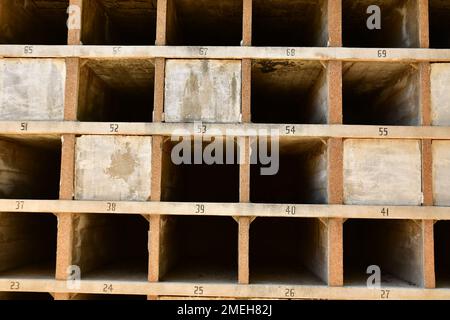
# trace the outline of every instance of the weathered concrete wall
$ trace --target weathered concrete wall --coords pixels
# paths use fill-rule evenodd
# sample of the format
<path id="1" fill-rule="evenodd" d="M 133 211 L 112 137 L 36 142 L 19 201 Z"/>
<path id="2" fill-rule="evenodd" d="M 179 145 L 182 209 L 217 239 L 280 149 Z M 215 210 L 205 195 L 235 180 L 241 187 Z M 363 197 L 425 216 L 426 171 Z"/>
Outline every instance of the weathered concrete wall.
<path id="1" fill-rule="evenodd" d="M 446 206 L 450 205 L 450 193 L 448 192 L 450 189 L 450 141 L 433 141 L 432 145 L 433 173 L 433 194 L 434 204 L 441 206 Z"/>
<path id="2" fill-rule="evenodd" d="M 64 96 L 66 73 L 65 61 L 61 59 L 0 59 L 0 120 L 63 120 L 64 110 Z"/>
<path id="3" fill-rule="evenodd" d="M 188 122 L 195 121 L 232 123 L 240 121 L 241 107 L 241 62 L 230 60 L 167 60 L 166 65 L 165 106 L 165 122 Z"/>
<path id="4" fill-rule="evenodd" d="M 383 204 L 400 205 L 418 205 L 422 204 L 421 179 L 421 151 L 419 141 L 379 140 L 360 140 L 350 139 L 344 141 L 344 204 L 356 204 L 379 205 Z"/>
<path id="5" fill-rule="evenodd" d="M 450 125 L 450 63 L 438 63 L 436 64 L 432 64 L 431 69 L 431 117 L 432 125 L 439 125 L 446 126 Z"/>
<path id="6" fill-rule="evenodd" d="M 130 137 L 122 136 L 118 137 L 108 136 L 83 136 L 76 139 L 75 192 L 75 198 L 87 200 L 139 200 L 144 201 L 150 198 L 151 179 L 151 137 Z"/>

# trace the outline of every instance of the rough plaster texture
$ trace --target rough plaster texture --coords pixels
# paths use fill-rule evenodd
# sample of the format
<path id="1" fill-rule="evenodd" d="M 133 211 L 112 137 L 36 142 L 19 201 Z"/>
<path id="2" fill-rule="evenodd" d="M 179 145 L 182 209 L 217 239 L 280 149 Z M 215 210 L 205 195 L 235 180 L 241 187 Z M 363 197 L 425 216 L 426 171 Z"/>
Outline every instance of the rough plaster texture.
<path id="1" fill-rule="evenodd" d="M 230 123 L 240 122 L 241 106 L 241 62 L 230 60 L 168 60 L 166 64 L 165 109 L 165 122 L 185 122 L 196 121 Z"/>
<path id="2" fill-rule="evenodd" d="M 64 110 L 64 94 L 66 74 L 66 67 L 64 59 L 11 59 L 0 59 L 0 120 L 63 120 Z"/>
<path id="3" fill-rule="evenodd" d="M 75 196 L 76 199 L 90 200 L 116 200 L 145 201 L 149 199 L 151 186 L 151 137 L 127 137 L 123 136 L 119 137 L 107 136 L 83 136 L 76 139 Z"/>
<path id="4" fill-rule="evenodd" d="M 419 141 L 377 140 L 358 140 L 350 139 L 344 141 L 344 204 L 379 205 L 385 204 L 396 205 L 420 205 L 422 201 L 421 180 L 421 151 Z"/>
<path id="5" fill-rule="evenodd" d="M 432 145 L 433 173 L 433 197 L 435 205 L 444 206 L 450 206 L 450 193 L 448 192 L 450 189 L 450 141 L 433 141 Z"/>
<path id="6" fill-rule="evenodd" d="M 446 126 L 450 125 L 450 63 L 440 63 L 438 64 L 432 64 L 431 69 L 431 117 L 432 125 L 439 125 Z"/>

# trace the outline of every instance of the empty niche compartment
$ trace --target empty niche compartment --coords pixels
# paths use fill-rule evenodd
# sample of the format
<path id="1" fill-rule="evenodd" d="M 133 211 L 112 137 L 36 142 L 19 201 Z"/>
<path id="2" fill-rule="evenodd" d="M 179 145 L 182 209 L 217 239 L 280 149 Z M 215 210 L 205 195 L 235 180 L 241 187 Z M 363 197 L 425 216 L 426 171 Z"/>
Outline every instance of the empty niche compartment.
<path id="1" fill-rule="evenodd" d="M 50 300 L 48 301 L 54 300 L 51 294 L 47 293 L 27 292 L 0 292 L 0 300 L 17 300 L 21 301 L 28 300 Z"/>
<path id="2" fill-rule="evenodd" d="M 86 59 L 81 62 L 79 103 L 77 119 L 81 121 L 96 121 L 139 122 L 152 122 L 154 94 L 154 64 L 152 60 L 144 59 L 109 60 L 91 59 Z"/>
<path id="3" fill-rule="evenodd" d="M 54 45 L 63 45 L 67 44 L 67 15 L 66 11 L 69 6 L 69 0 L 2 0 L 0 12 L 0 19 L 2 23 L 0 27 L 0 43 L 5 44 L 31 44 Z"/>
<path id="4" fill-rule="evenodd" d="M 431 124 L 438 126 L 450 126 L 450 93 L 448 89 L 450 85 L 450 63 L 432 63 L 431 66 Z"/>
<path id="5" fill-rule="evenodd" d="M 146 281 L 148 274 L 148 240 L 149 224 L 145 217 L 138 215 L 120 215 L 92 214 L 78 214 L 74 219 L 72 257 L 73 255 L 73 264 L 80 267 L 81 274 L 81 278 L 85 280 L 117 280 Z"/>
<path id="6" fill-rule="evenodd" d="M 421 147 L 419 140 L 394 140 L 346 139 L 344 143 L 344 203 L 354 205 L 407 205 L 416 206 L 422 204 L 422 180 Z"/>
<path id="7" fill-rule="evenodd" d="M 221 137 L 214 138 L 212 143 L 199 141 L 196 147 L 189 137 L 185 137 L 189 140 L 171 141 L 168 137 L 163 145 L 162 163 L 161 196 L 162 201 L 199 202 L 239 202 L 239 165 L 237 161 L 238 148 L 235 144 L 235 140 L 229 141 L 222 140 Z M 222 147 L 222 141 L 224 149 L 222 158 L 220 155 L 220 151 L 216 153 L 218 159 L 223 158 L 223 164 L 218 163 L 208 164 L 203 156 L 199 164 L 195 164 L 195 153 L 197 156 L 215 154 L 210 152 L 214 145 Z M 226 157 L 228 152 L 228 156 L 232 157 L 234 164 L 226 164 Z"/>
<path id="8" fill-rule="evenodd" d="M 434 244 L 435 266 L 436 287 L 440 288 L 444 287 L 449 288 L 450 286 L 450 255 L 448 250 L 450 243 L 450 221 L 437 221 L 434 226 Z"/>
<path id="9" fill-rule="evenodd" d="M 128 0 L 124 1 L 110 0 L 91 0 L 87 1 L 83 1 L 83 15 L 81 41 L 86 45 L 154 45 L 156 38 L 156 22 L 157 0 Z"/>
<path id="10" fill-rule="evenodd" d="M 419 74 L 418 69 L 414 65 L 397 63 L 361 62 L 349 62 L 344 64 L 343 69 L 343 118 L 344 124 L 367 125 L 384 125 L 415 126 L 420 125 Z"/>
<path id="11" fill-rule="evenodd" d="M 0 60 L 0 120 L 63 120 L 64 116 L 64 98 L 66 74 L 66 65 L 64 59 L 35 59 L 5 58 Z"/>
<path id="12" fill-rule="evenodd" d="M 287 123 L 310 124 L 326 124 L 328 117 L 328 82 L 325 68 L 318 61 L 290 61 L 258 60 L 253 62 L 252 66 L 251 111 L 252 122 L 257 123 Z"/>
<path id="13" fill-rule="evenodd" d="M 305 47 L 326 47 L 328 44 L 328 12 L 327 8 L 328 0 L 258 0 L 253 2 L 253 29 L 252 43 L 256 46 L 282 46 Z"/>
<path id="14" fill-rule="evenodd" d="M 327 250 L 328 236 L 327 226 L 318 219 L 300 218 L 258 218 L 250 225 L 250 282 L 255 284 L 262 283 L 302 284 L 307 285 L 327 285 L 327 270 Z"/>
<path id="15" fill-rule="evenodd" d="M 23 279 L 29 278 L 36 279 L 54 279 L 55 274 L 56 256 L 57 220 L 53 214 L 29 213 L 15 213 L 0 213 L 0 278 Z"/>
<path id="16" fill-rule="evenodd" d="M 419 32 L 418 28 L 419 24 L 418 1 L 413 0 L 343 0 L 342 5 L 343 20 L 342 24 L 343 30 L 343 47 L 364 47 L 375 48 L 379 47 L 394 48 L 415 48 L 419 47 Z M 379 7 L 374 11 L 373 6 Z M 380 16 L 380 20 L 374 18 Z M 379 21 L 380 25 L 375 24 Z"/>
<path id="17" fill-rule="evenodd" d="M 60 173 L 61 155 L 61 142 L 58 137 L 36 136 L 17 137 L 17 136 L 0 137 L 0 199 L 59 199 L 59 193 Z"/>
<path id="18" fill-rule="evenodd" d="M 219 46 L 239 46 L 242 39 L 243 13 L 243 0 L 230 0 L 212 1 L 200 0 L 167 0 L 167 14 L 166 41 L 168 45 L 189 45 L 194 46 L 198 45 Z"/>
<path id="19" fill-rule="evenodd" d="M 98 136 L 94 135 L 90 136 L 87 135 L 76 138 L 75 155 L 75 199 L 80 200 L 105 200 L 128 201 L 146 201 L 150 199 L 151 179 L 151 163 L 152 137 L 126 136 Z"/>
<path id="20" fill-rule="evenodd" d="M 238 257 L 237 253 L 238 245 L 238 225 L 232 217 L 186 216 L 164 216 L 161 224 L 162 240 L 164 250 L 160 259 L 160 272 L 162 277 L 162 281 L 184 281 L 207 282 L 237 282 L 238 263 Z"/>
<path id="21" fill-rule="evenodd" d="M 344 279 L 345 285 L 351 285 L 366 286 L 368 278 L 373 275 L 373 271 L 367 272 L 368 266 L 379 266 L 381 274 L 381 286 L 398 286 L 405 287 L 414 286 L 421 287 L 423 283 L 423 273 L 422 260 L 423 254 L 422 243 L 423 237 L 420 223 L 412 220 L 379 220 L 349 219 L 344 224 Z"/>
<path id="22" fill-rule="evenodd" d="M 235 123 L 240 122 L 241 110 L 241 61 L 235 60 L 220 60 L 168 59 L 166 63 L 165 97 L 164 108 L 166 122 L 191 122 L 195 121 L 227 123 Z"/>
<path id="23" fill-rule="evenodd" d="M 443 0 L 429 0 L 429 25 L 430 48 L 450 48 L 450 2 Z"/>
<path id="24" fill-rule="evenodd" d="M 250 179 L 250 196 L 251 202 L 260 203 L 287 203 L 310 204 L 327 204 L 327 169 L 328 163 L 326 142 L 319 139 L 281 139 L 279 145 L 279 152 L 273 148 L 267 148 L 268 154 L 271 164 L 262 164 L 260 160 L 261 154 L 265 154 L 263 147 L 265 142 L 258 141 L 252 144 L 252 157 L 256 157 L 254 153 L 258 153 L 258 164 L 251 164 Z"/>

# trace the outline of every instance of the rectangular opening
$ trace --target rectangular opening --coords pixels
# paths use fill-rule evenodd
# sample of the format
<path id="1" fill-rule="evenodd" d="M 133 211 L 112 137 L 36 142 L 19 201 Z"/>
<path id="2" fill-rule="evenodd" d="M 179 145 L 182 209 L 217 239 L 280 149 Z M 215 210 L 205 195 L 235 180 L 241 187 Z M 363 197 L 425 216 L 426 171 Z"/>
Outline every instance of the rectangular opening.
<path id="1" fill-rule="evenodd" d="M 239 202 L 239 164 L 237 164 L 237 147 L 233 140 L 231 143 L 216 137 L 212 143 L 200 142 L 195 146 L 190 137 L 186 137 L 178 142 L 174 142 L 167 138 L 163 145 L 162 166 L 162 178 L 161 195 L 162 201 L 201 202 Z M 223 158 L 216 150 L 217 159 L 222 158 L 223 164 L 213 163 L 208 162 L 207 155 L 214 155 L 213 146 L 223 147 Z M 226 157 L 228 152 L 233 153 L 233 164 L 226 164 Z M 200 163 L 195 165 L 196 157 L 200 157 Z M 230 147 L 227 150 L 227 142 Z"/>
<path id="2" fill-rule="evenodd" d="M 89 59 L 82 61 L 82 65 L 80 77 L 80 87 L 78 116 L 78 120 L 83 121 L 104 121 L 108 122 L 112 121 L 129 122 L 152 122 L 154 87 L 154 65 L 153 61 L 148 59 L 104 60 Z"/>
<path id="3" fill-rule="evenodd" d="M 443 287 L 448 288 L 450 287 L 450 254 L 448 250 L 450 243 L 450 221 L 437 221 L 434 226 L 434 245 L 435 263 L 435 267 L 436 287 L 443 288 Z"/>
<path id="4" fill-rule="evenodd" d="M 418 1 L 410 0 L 343 0 L 342 4 L 343 20 L 342 24 L 343 30 L 343 43 L 344 47 L 360 47 L 377 48 L 381 47 L 390 48 L 415 48 L 419 47 L 418 12 Z"/>
<path id="5" fill-rule="evenodd" d="M 430 48 L 450 48 L 450 2 L 442 0 L 429 0 L 429 26 Z"/>
<path id="6" fill-rule="evenodd" d="M 366 286 L 368 279 L 374 272 L 367 273 L 368 266 L 379 266 L 381 273 L 381 286 L 396 287 L 409 287 L 414 286 L 418 287 L 422 286 L 423 278 L 422 255 L 422 230 L 420 224 L 412 220 L 374 220 L 352 219 L 345 222 L 344 227 L 344 277 L 345 285 L 351 285 Z"/>
<path id="7" fill-rule="evenodd" d="M 157 0 L 132 0 L 122 1 L 100 0 L 83 1 L 83 15 L 81 39 L 83 44 L 88 45 L 154 45 L 156 38 L 156 22 Z"/>
<path id="8" fill-rule="evenodd" d="M 81 275 L 82 280 L 115 280 L 146 281 L 148 274 L 148 241 L 149 223 L 142 215 L 124 215 L 78 214 L 74 220 L 73 245 L 72 253 L 73 257 L 73 264 L 80 267 Z"/>
<path id="9" fill-rule="evenodd" d="M 237 282 L 237 271 L 238 225 L 231 217 L 187 216 L 178 216 L 176 217 L 163 217 L 163 254 L 160 262 L 162 265 L 162 281 L 184 281 L 207 282 Z"/>
<path id="10" fill-rule="evenodd" d="M 69 5 L 69 0 L 54 0 L 50 1 L 46 0 L 2 0 L 0 11 L 0 19 L 2 22 L 0 28 L 0 43 L 5 44 L 22 44 L 63 45 L 67 44 L 67 35 L 68 31 L 66 23 L 68 17 L 66 11 Z"/>
<path id="11" fill-rule="evenodd" d="M 420 119 L 419 80 L 419 73 L 417 68 L 410 64 L 392 63 L 358 62 L 349 62 L 344 64 L 343 71 L 343 118 L 344 124 L 367 125 L 390 125 L 411 126 L 420 125 L 421 121 Z"/>
<path id="12" fill-rule="evenodd" d="M 55 275 L 56 257 L 57 219 L 53 214 L 29 213 L 0 213 L 0 278 L 34 279 L 38 278 L 53 279 Z"/>
<path id="13" fill-rule="evenodd" d="M 253 30 L 252 43 L 256 46 L 282 46 L 305 47 L 326 47 L 328 44 L 328 21 L 327 16 L 328 12 L 327 7 L 328 0 L 259 0 L 253 2 Z"/>
<path id="14" fill-rule="evenodd" d="M 250 230 L 250 283 L 271 283 L 317 285 L 326 285 L 327 281 L 327 227 L 317 219 L 283 218 L 257 218 L 252 224 Z"/>
<path id="15" fill-rule="evenodd" d="M 0 199 L 59 199 L 59 194 L 61 151 L 61 142 L 58 137 L 31 136 L 21 137 L 0 137 Z"/>
<path id="16" fill-rule="evenodd" d="M 169 0 L 167 11 L 167 29 L 166 40 L 168 45 L 197 45 L 220 46 L 239 46 L 242 39 L 243 11 L 243 0 L 237 0 L 206 1 L 184 0 Z"/>
<path id="17" fill-rule="evenodd" d="M 268 165 L 262 165 L 260 160 L 258 164 L 251 164 L 250 192 L 251 202 L 262 203 L 287 203 L 310 204 L 327 204 L 327 145 L 320 139 L 297 140 L 285 139 L 280 141 L 279 147 L 279 151 L 272 148 L 270 154 L 272 158 L 271 169 L 264 172 L 262 170 L 269 167 Z M 252 152 L 260 152 L 261 144 L 254 143 L 252 147 Z M 279 160 L 278 172 L 276 169 L 276 160 Z M 279 153 L 279 159 L 275 158 Z"/>
<path id="18" fill-rule="evenodd" d="M 315 61 L 285 61 L 259 60 L 252 63 L 252 87 L 251 110 L 252 122 L 257 123 L 285 123 L 308 124 L 327 124 L 328 115 L 328 92 L 326 71 L 320 63 Z"/>
<path id="19" fill-rule="evenodd" d="M 0 300 L 16 300 L 20 301 L 29 300 L 33 301 L 34 300 L 46 300 L 50 301 L 54 300 L 50 293 L 25 292 L 0 292 Z"/>

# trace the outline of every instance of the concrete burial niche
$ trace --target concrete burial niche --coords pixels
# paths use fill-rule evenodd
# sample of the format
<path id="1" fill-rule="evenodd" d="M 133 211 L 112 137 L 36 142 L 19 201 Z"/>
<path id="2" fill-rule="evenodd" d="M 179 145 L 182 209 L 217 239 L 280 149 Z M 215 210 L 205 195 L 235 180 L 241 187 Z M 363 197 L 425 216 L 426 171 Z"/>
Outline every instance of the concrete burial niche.
<path id="1" fill-rule="evenodd" d="M 327 167 L 328 163 L 326 142 L 319 139 L 303 139 L 299 140 L 287 139 L 281 139 L 279 147 L 279 162 L 278 171 L 273 175 L 268 175 L 262 174 L 261 169 L 271 167 L 260 162 L 251 165 L 250 177 L 250 196 L 251 202 L 262 203 L 283 203 L 316 204 L 327 204 Z M 257 152 L 261 146 L 257 140 L 252 146 L 252 152 Z M 278 160 L 271 154 L 277 150 L 269 149 L 268 155 L 272 157 L 273 162 Z"/>
<path id="2" fill-rule="evenodd" d="M 0 60 L 0 120 L 63 120 L 64 114 L 64 100 L 66 73 L 66 65 L 64 59 L 26 59 L 6 58 Z"/>
<path id="3" fill-rule="evenodd" d="M 0 199 L 58 199 L 59 195 L 60 172 L 61 156 L 61 141 L 56 137 L 48 138 L 40 137 L 29 136 L 22 138 L 0 137 Z"/>
<path id="4" fill-rule="evenodd" d="M 161 178 L 161 201 L 168 201 L 191 202 L 239 202 L 239 165 L 237 162 L 238 147 L 231 140 L 231 145 L 230 152 L 234 154 L 233 160 L 233 164 L 226 164 L 226 157 L 227 150 L 223 149 L 223 164 L 218 163 L 208 164 L 202 159 L 201 163 L 195 164 L 195 150 L 193 141 L 190 144 L 190 150 L 180 151 L 179 148 L 183 142 L 172 141 L 167 137 L 163 145 Z M 186 159 L 190 159 L 190 163 L 185 163 L 177 164 L 171 155 L 177 157 L 185 152 L 188 154 Z M 201 147 L 198 154 L 205 155 L 205 149 L 211 147 L 209 142 L 200 143 Z M 198 187 L 200 184 L 208 187 Z M 226 140 L 223 145 L 226 149 Z"/>
<path id="5" fill-rule="evenodd" d="M 434 246 L 435 266 L 436 286 L 439 288 L 450 288 L 450 255 L 448 251 L 450 244 L 450 221 L 437 221 L 434 226 Z"/>
<path id="6" fill-rule="evenodd" d="M 139 122 L 151 122 L 153 114 L 154 84 L 155 69 L 153 60 L 143 59 L 123 59 L 106 60 L 86 59 L 81 62 L 78 115 L 77 116 L 78 120 L 83 121 L 98 121 Z"/>
<path id="7" fill-rule="evenodd" d="M 51 294 L 47 293 L 22 292 L 0 292 L 0 300 L 15 300 L 19 301 L 30 300 L 36 301 L 34 300 L 46 300 L 50 301 L 54 300 Z"/>
<path id="8" fill-rule="evenodd" d="M 2 21 L 0 28 L 0 43 L 5 44 L 36 44 L 63 45 L 67 44 L 67 27 L 66 22 L 68 17 L 66 12 L 69 5 L 69 0 L 2 0 L 0 6 L 0 21 Z"/>
<path id="9" fill-rule="evenodd" d="M 415 48 L 419 47 L 419 31 L 418 27 L 419 23 L 418 5 L 418 1 L 414 0 L 342 0 L 343 28 L 343 47 L 363 47 L 376 48 L 380 47 L 403 48 Z M 368 29 L 367 20 L 374 14 L 374 10 L 367 13 L 368 7 L 374 5 L 380 7 L 380 29 Z"/>
<path id="10" fill-rule="evenodd" d="M 293 61 L 255 60 L 252 65 L 251 100 L 251 114 L 252 122 L 259 123 L 287 123 L 310 124 L 326 124 L 328 120 L 328 83 L 325 68 L 318 61 Z"/>
<path id="11" fill-rule="evenodd" d="M 165 102 L 164 101 L 165 122 L 190 122 L 197 121 L 227 123 L 235 123 L 240 122 L 241 110 L 241 62 L 237 60 L 177 60 L 169 59 L 166 63 Z"/>
<path id="12" fill-rule="evenodd" d="M 110 301 L 137 300 L 147 300 L 147 296 L 143 295 L 133 295 L 113 294 L 76 294 L 75 296 L 71 297 L 71 300 L 89 300 L 106 301 Z"/>
<path id="13" fill-rule="evenodd" d="M 239 46 L 242 39 L 243 11 L 243 0 L 223 0 L 219 1 L 193 0 L 167 0 L 167 13 L 166 40 L 168 45 L 181 45 L 186 46 L 190 45 L 227 46 Z"/>
<path id="14" fill-rule="evenodd" d="M 429 26 L 430 48 L 450 48 L 450 4 L 448 1 L 438 0 L 429 0 Z"/>
<path id="15" fill-rule="evenodd" d="M 412 126 L 421 124 L 420 114 L 419 87 L 419 70 L 411 64 L 391 63 L 367 62 L 348 62 L 343 64 L 343 124 L 373 125 L 410 125 Z"/>
<path id="16" fill-rule="evenodd" d="M 438 206 L 450 206 L 450 195 L 448 191 L 450 187 L 450 141 L 442 141 L 434 140 L 432 143 L 432 160 L 433 184 L 432 184 L 434 204 Z"/>
<path id="17" fill-rule="evenodd" d="M 150 198 L 151 178 L 151 137 L 103 136 L 81 136 L 76 139 L 75 162 L 75 199 L 80 200 L 114 200 L 145 201 Z"/>
<path id="18" fill-rule="evenodd" d="M 15 213 L 0 213 L 0 278 L 14 279 L 29 278 L 35 278 L 54 279 L 55 274 L 56 254 L 57 218 L 53 214 L 29 213 Z"/>
<path id="19" fill-rule="evenodd" d="M 379 220 L 349 219 L 344 224 L 344 279 L 345 285 L 366 286 L 368 279 L 374 272 L 367 273 L 367 267 L 372 266 L 379 266 L 381 273 L 381 287 L 421 287 L 423 283 L 423 250 L 422 243 L 423 239 L 422 230 L 420 222 L 411 220 Z"/>
<path id="20" fill-rule="evenodd" d="M 291 284 L 314 285 L 327 285 L 328 240 L 327 226 L 318 219 L 280 218 L 265 218 L 261 217 L 253 221 L 250 228 L 250 283 L 261 284 Z"/>
<path id="21" fill-rule="evenodd" d="M 344 141 L 344 203 L 354 205 L 381 205 L 385 204 L 396 205 L 422 205 L 422 190 L 421 153 L 420 142 L 416 140 L 405 141 L 395 140 L 367 140 L 349 139 Z"/>
<path id="22" fill-rule="evenodd" d="M 83 44 L 88 45 L 154 45 L 156 38 L 156 22 L 157 0 L 129 0 L 123 1 L 107 0 L 83 1 L 83 14 L 81 40 Z"/>
<path id="23" fill-rule="evenodd" d="M 327 16 L 328 12 L 327 5 L 329 0 L 258 0 L 253 2 L 253 29 L 252 42 L 254 46 L 274 46 L 313 47 L 328 46 L 328 21 Z"/>
<path id="24" fill-rule="evenodd" d="M 160 265 L 161 281 L 182 281 L 228 283 L 237 283 L 238 261 L 238 225 L 232 217 L 183 216 L 171 217 L 162 217 L 161 229 L 162 237 L 162 250 L 160 258 Z"/>
<path id="25" fill-rule="evenodd" d="M 432 125 L 441 126 L 446 126 L 450 125 L 450 93 L 449 89 L 450 83 L 450 63 L 432 63 L 431 66 L 431 117 Z"/>
<path id="26" fill-rule="evenodd" d="M 79 214 L 74 217 L 73 228 L 73 246 L 72 250 L 73 264 L 80 267 L 81 277 L 84 280 L 98 280 L 102 279 L 140 281 L 146 281 L 148 273 L 148 239 L 149 223 L 146 218 L 140 215 L 110 215 L 90 213 L 88 214 Z"/>

